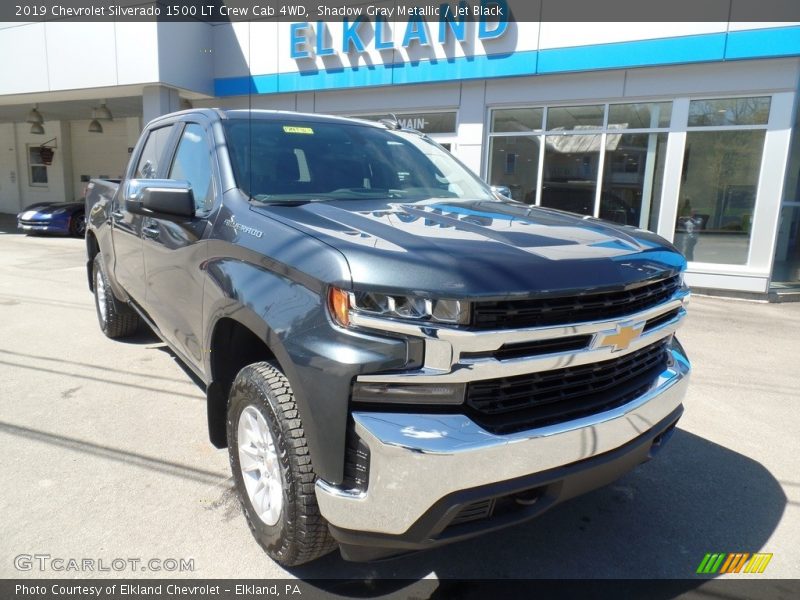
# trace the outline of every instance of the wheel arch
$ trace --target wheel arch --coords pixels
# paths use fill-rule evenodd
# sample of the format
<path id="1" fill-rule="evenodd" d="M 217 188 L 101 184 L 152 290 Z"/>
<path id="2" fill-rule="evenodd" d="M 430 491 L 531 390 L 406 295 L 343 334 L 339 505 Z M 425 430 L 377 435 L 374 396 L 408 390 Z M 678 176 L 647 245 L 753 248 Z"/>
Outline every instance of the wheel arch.
<path id="1" fill-rule="evenodd" d="M 343 477 L 347 420 L 352 376 L 376 357 L 372 340 L 364 340 L 363 356 L 347 353 L 342 361 L 342 344 L 349 346 L 353 333 L 339 331 L 331 326 L 325 307 L 326 278 L 315 277 L 266 257 L 275 254 L 278 250 L 257 254 L 237 246 L 214 247 L 213 242 L 209 248 L 210 259 L 203 265 L 207 276 L 203 299 L 204 343 L 203 371 L 207 386 L 209 435 L 215 446 L 224 447 L 228 441 L 223 427 L 227 419 L 229 388 L 236 371 L 250 362 L 272 360 L 290 382 L 317 476 L 337 484 Z M 230 353 L 238 344 L 230 340 L 243 328 L 249 331 L 243 339 L 258 351 Z M 343 285 L 337 277 L 333 284 Z"/>
<path id="2" fill-rule="evenodd" d="M 281 360 L 267 341 L 269 337 L 266 324 L 252 319 L 247 319 L 247 323 L 242 320 L 229 316 L 220 316 L 214 323 L 209 336 L 208 355 L 206 367 L 209 376 L 207 390 L 207 404 L 209 439 L 218 448 L 227 447 L 226 423 L 227 404 L 230 388 L 238 372 L 247 365 L 262 361 L 273 362 L 285 373 L 285 359 Z M 243 308 L 236 316 L 241 316 L 247 309 Z"/>
<path id="3" fill-rule="evenodd" d="M 95 235 L 92 230 L 87 229 L 85 240 L 87 256 L 87 261 L 86 265 L 88 282 L 90 291 L 94 292 L 93 264 L 96 256 L 100 251 L 99 244 Z"/>

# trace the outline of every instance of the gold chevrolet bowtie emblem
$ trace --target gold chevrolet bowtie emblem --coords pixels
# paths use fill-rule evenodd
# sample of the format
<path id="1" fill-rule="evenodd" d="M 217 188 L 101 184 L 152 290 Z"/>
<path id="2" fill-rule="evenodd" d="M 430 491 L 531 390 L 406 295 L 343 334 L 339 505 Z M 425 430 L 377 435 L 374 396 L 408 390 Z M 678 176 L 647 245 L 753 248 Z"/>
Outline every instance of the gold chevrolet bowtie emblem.
<path id="1" fill-rule="evenodd" d="M 613 346 L 613 352 L 627 349 L 633 341 L 639 337 L 644 327 L 644 323 L 640 323 L 632 326 L 618 326 L 615 332 L 604 336 L 601 340 L 599 346 L 603 347 L 608 346 Z"/>

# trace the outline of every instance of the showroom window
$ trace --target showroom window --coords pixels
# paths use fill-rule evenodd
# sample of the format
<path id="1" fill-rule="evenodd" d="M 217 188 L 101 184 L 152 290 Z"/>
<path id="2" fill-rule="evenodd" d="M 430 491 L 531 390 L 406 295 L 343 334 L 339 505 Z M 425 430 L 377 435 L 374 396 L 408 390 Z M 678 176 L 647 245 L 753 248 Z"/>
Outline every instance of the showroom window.
<path id="1" fill-rule="evenodd" d="M 540 202 L 541 206 L 560 209 L 584 215 L 594 215 L 594 210 L 603 138 L 604 106 L 600 105 L 547 108 L 546 127 L 547 134 L 544 139 L 545 152 L 542 178 Z"/>
<path id="2" fill-rule="evenodd" d="M 690 261 L 726 264 L 747 264 L 753 218 L 770 106 L 770 97 L 753 97 L 728 99 L 694 100 L 690 101 L 688 125 L 675 227 L 675 244 Z"/>
<path id="3" fill-rule="evenodd" d="M 544 111 L 542 107 L 493 110 L 491 114 L 491 131 L 489 141 L 489 166 L 488 171 L 490 185 L 506 186 L 513 199 L 531 204 L 535 202 L 537 192 Z"/>
<path id="4" fill-rule="evenodd" d="M 655 230 L 658 219 L 665 154 L 672 102 L 651 102 L 500 109 L 493 109 L 490 120 L 488 175 L 491 184 L 508 188 L 513 198 L 520 201 L 587 215 L 594 215 L 620 223 Z"/>

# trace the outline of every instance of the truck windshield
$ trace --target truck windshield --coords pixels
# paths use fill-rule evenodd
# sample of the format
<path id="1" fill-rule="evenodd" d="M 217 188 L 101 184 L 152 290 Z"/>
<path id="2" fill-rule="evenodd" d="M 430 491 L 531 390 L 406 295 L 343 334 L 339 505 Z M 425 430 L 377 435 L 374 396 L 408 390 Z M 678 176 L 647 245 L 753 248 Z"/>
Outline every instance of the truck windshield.
<path id="1" fill-rule="evenodd" d="M 407 200 L 434 198 L 485 200 L 493 198 L 488 187 L 443 149 L 430 140 L 411 132 L 392 131 L 372 126 L 344 123 L 232 119 L 224 122 L 228 147 L 238 187 L 254 199 L 264 202 L 306 201 L 336 199 L 393 198 Z"/>

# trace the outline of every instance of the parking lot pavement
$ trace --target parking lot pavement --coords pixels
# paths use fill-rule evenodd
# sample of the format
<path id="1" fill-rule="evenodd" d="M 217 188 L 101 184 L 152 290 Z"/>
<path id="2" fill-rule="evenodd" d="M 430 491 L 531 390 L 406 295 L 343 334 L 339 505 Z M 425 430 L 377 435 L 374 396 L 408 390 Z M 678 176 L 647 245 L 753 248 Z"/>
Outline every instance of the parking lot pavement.
<path id="1" fill-rule="evenodd" d="M 763 576 L 800 578 L 800 400 L 797 362 L 800 349 L 800 304 L 771 305 L 694 297 L 681 338 L 696 367 L 679 430 L 657 459 L 636 469 L 613 485 L 562 505 L 532 523 L 460 544 L 383 563 L 360 565 L 345 563 L 335 554 L 287 573 L 265 556 L 253 541 L 233 495 L 226 451 L 216 450 L 207 442 L 203 393 L 156 337 L 144 332 L 127 344 L 108 340 L 100 333 L 85 276 L 83 240 L 0 234 L 0 468 L 3 533 L 0 543 L 0 577 L 113 576 L 241 577 L 576 578 L 599 577 L 691 577 L 706 552 L 770 552 L 775 555 Z M 39 553 L 53 557 L 104 560 L 107 567 L 114 558 L 194 559 L 193 572 L 96 572 L 17 571 L 14 556 Z"/>

